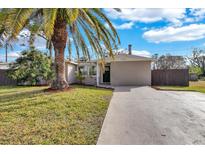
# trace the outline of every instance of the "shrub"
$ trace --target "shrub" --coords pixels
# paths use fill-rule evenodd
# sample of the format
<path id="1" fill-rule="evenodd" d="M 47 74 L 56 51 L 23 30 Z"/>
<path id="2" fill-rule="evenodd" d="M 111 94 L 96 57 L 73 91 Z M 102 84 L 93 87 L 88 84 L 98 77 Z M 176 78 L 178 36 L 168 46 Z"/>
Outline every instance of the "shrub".
<path id="1" fill-rule="evenodd" d="M 198 77 L 201 73 L 202 75 L 202 69 L 199 67 L 195 66 L 191 66 L 189 69 L 189 73 L 193 73 L 198 75 Z"/>
<path id="2" fill-rule="evenodd" d="M 82 83 L 85 78 L 82 74 L 83 73 L 78 72 L 76 75 L 77 81 L 78 79 L 81 85 Z"/>
<path id="3" fill-rule="evenodd" d="M 204 81 L 205 81 L 205 76 L 201 76 L 199 79 L 199 80 Z"/>
<path id="4" fill-rule="evenodd" d="M 52 62 L 47 55 L 38 50 L 34 49 L 30 49 L 28 50 L 22 51 L 21 56 L 15 60 L 17 61 L 11 65 L 11 68 L 8 73 L 8 76 L 18 82 L 18 84 L 35 85 L 39 84 L 42 81 L 46 81 L 46 83 L 49 83 L 54 77 L 54 73 L 52 70 L 51 65 L 52 67 Z"/>

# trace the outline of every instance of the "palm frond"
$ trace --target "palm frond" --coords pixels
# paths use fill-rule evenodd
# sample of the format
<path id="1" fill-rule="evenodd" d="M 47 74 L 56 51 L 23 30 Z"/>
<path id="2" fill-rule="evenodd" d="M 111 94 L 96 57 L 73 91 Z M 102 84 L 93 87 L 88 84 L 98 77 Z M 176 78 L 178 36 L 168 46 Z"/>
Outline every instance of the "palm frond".
<path id="1" fill-rule="evenodd" d="M 75 49 L 76 49 L 77 60 L 79 61 L 80 57 L 79 45 L 77 44 L 80 42 L 77 42 L 75 34 L 75 30 L 72 25 L 70 25 L 69 30 L 70 33 L 72 37 Z"/>
<path id="2" fill-rule="evenodd" d="M 104 46 L 109 53 L 110 56 L 113 57 L 113 49 L 116 49 L 119 43 L 120 43 L 118 40 L 118 36 L 115 30 L 113 32 L 111 27 L 110 29 L 105 26 L 106 20 L 109 20 L 103 16 L 103 18 L 95 13 L 92 9 L 85 10 L 81 9 L 80 11 L 80 15 L 78 21 L 82 28 L 85 32 L 87 38 L 91 46 L 97 54 L 99 56 L 102 58 L 104 54 L 104 51 L 101 46 L 103 46 L 100 44 L 104 44 Z M 117 37 L 117 41 L 116 39 Z M 99 15 L 99 12 L 98 13 Z"/>
<path id="3" fill-rule="evenodd" d="M 101 23 L 99 19 L 88 12 L 87 14 L 88 14 L 90 18 L 95 24 L 95 29 L 98 35 L 98 39 L 102 40 L 103 43 L 108 50 L 111 57 L 112 56 L 113 58 L 113 53 L 112 49 L 114 48 L 118 48 L 117 47 L 115 36 L 112 35 L 108 29 L 109 28 L 106 28 L 104 24 Z"/>
<path id="4" fill-rule="evenodd" d="M 100 40 L 96 37 L 95 33 L 87 26 L 89 25 L 85 25 L 87 24 L 82 21 L 84 20 L 79 19 L 79 23 L 81 26 L 85 34 L 92 49 L 92 52 L 93 50 L 95 54 L 96 52 L 96 55 L 102 58 L 103 56 L 103 50 L 100 44 Z"/>
<path id="5" fill-rule="evenodd" d="M 67 20 L 68 24 L 72 24 L 75 20 L 76 21 L 77 18 L 79 14 L 79 9 L 75 9 L 77 8 L 73 9 L 75 8 L 70 9 L 69 8 L 65 9 L 65 19 Z"/>
<path id="6" fill-rule="evenodd" d="M 76 27 L 76 37 L 79 43 L 79 46 L 82 52 L 82 53 L 86 59 L 90 60 L 90 54 L 86 43 L 81 31 L 80 31 L 78 26 L 76 23 L 74 24 Z"/>
<path id="7" fill-rule="evenodd" d="M 54 9 L 43 9 L 44 27 L 43 25 L 44 29 L 44 32 L 47 38 L 50 40 L 53 34 L 54 30 L 55 23 L 57 16 L 58 9 L 56 8 Z"/>
<path id="8" fill-rule="evenodd" d="M 71 60 L 72 50 L 72 44 L 71 39 L 72 38 L 68 37 L 67 46 L 68 50 L 69 60 Z"/>
<path id="9" fill-rule="evenodd" d="M 47 40 L 47 48 L 50 48 L 50 42 L 54 34 L 55 26 L 57 19 L 61 19 L 57 22 L 66 22 L 69 36 L 67 41 L 68 53 L 70 57 L 72 53 L 71 45 L 74 45 L 78 59 L 79 59 L 81 54 L 89 59 L 90 57 L 91 51 L 96 54 L 97 58 L 104 58 L 104 54 L 105 50 L 109 52 L 110 56 L 113 56 L 113 49 L 117 47 L 120 43 L 120 40 L 117 32 L 110 21 L 106 16 L 101 9 L 87 9 L 65 8 L 58 8 L 60 9 L 55 8 L 49 9 L 6 9 L 6 18 L 5 23 L 3 29 L 0 21 L 0 37 L 3 36 L 3 32 L 7 31 L 10 36 L 16 37 L 23 28 L 27 25 L 29 25 L 29 19 L 34 21 L 34 17 L 37 20 L 43 21 L 42 26 L 41 24 L 34 26 L 29 27 L 33 34 L 38 35 L 41 31 L 44 34 L 39 34 Z M 72 37 L 72 41 L 70 40 Z"/>
<path id="10" fill-rule="evenodd" d="M 15 38 L 19 33 L 25 26 L 27 24 L 30 17 L 35 10 L 36 9 L 28 8 L 22 8 L 18 9 L 9 9 L 7 13 L 7 17 L 5 21 L 5 25 L 6 29 L 8 29 L 9 30 L 11 34 L 10 36 L 11 38 Z"/>
<path id="11" fill-rule="evenodd" d="M 109 19 L 108 19 L 104 13 L 101 13 L 103 12 L 99 10 L 101 9 L 95 8 L 90 10 L 92 11 L 98 15 L 100 18 L 101 16 L 101 20 L 102 18 L 108 25 L 111 29 L 115 37 L 116 35 L 117 39 L 117 40 L 120 45 L 120 39 L 118 35 L 116 30 Z"/>

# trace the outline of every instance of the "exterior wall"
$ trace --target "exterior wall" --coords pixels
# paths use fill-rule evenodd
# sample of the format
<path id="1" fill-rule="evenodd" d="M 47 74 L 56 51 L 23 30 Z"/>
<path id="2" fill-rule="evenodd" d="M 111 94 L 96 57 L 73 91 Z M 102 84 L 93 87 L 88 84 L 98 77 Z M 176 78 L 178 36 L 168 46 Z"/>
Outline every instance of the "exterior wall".
<path id="1" fill-rule="evenodd" d="M 151 85 L 151 61 L 124 61 L 121 62 L 112 62 L 111 65 L 111 73 L 110 71 L 111 77 L 111 85 L 114 86 L 142 86 Z"/>
<path id="2" fill-rule="evenodd" d="M 89 76 L 91 77 L 88 76 L 87 75 L 83 81 L 83 84 L 88 85 L 97 85 L 96 76 Z"/>
<path id="3" fill-rule="evenodd" d="M 97 75 L 93 75 L 89 73 L 91 73 L 90 71 L 90 67 L 95 66 L 97 67 L 97 63 L 95 62 L 83 62 L 81 63 L 77 66 L 82 67 L 83 65 L 84 69 L 84 73 L 83 75 L 85 79 L 82 81 L 83 84 L 88 85 L 97 85 Z M 79 84 L 79 81 L 78 82 Z"/>
<path id="4" fill-rule="evenodd" d="M 110 65 L 110 84 L 113 86 L 124 86 L 128 85 L 133 86 L 140 86 L 151 85 L 151 61 L 113 61 L 107 65 Z M 76 78 L 76 76 L 77 64 L 67 63 L 66 64 L 66 79 L 69 84 L 75 83 L 79 83 L 79 82 Z M 85 79 L 83 80 L 83 84 L 90 85 L 97 85 L 97 75 L 90 75 L 89 72 L 88 66 L 95 65 L 97 64 L 95 63 L 89 63 L 91 64 L 85 63 L 81 63 L 83 64 L 79 64 L 79 66 L 85 66 L 85 70 L 88 72 L 84 75 Z M 100 84 L 103 84 L 103 72 L 99 67 L 98 75 L 99 79 L 98 79 Z"/>
<path id="5" fill-rule="evenodd" d="M 1 70 L 5 70 L 9 69 L 9 63 L 0 63 L 0 68 Z"/>
<path id="6" fill-rule="evenodd" d="M 69 63 L 66 63 L 66 79 L 68 83 L 68 84 L 72 84 L 77 82 L 76 77 L 76 73 L 75 75 L 77 66 L 73 64 Z"/>

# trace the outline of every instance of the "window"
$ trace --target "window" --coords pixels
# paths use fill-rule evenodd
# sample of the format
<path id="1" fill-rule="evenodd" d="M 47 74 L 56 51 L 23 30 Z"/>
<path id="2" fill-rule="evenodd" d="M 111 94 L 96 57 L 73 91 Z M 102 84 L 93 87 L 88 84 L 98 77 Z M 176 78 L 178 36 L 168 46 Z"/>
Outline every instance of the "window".
<path id="1" fill-rule="evenodd" d="M 94 76 L 95 74 L 96 76 L 96 66 L 90 66 L 89 69 L 89 74 Z"/>
<path id="2" fill-rule="evenodd" d="M 86 71 L 85 66 L 79 66 L 79 73 L 81 73 L 83 75 L 87 75 L 87 69 Z"/>
<path id="3" fill-rule="evenodd" d="M 82 66 L 78 66 L 79 73 L 80 73 L 84 76 L 95 76 L 97 71 L 97 69 L 95 65 L 80 65 Z"/>

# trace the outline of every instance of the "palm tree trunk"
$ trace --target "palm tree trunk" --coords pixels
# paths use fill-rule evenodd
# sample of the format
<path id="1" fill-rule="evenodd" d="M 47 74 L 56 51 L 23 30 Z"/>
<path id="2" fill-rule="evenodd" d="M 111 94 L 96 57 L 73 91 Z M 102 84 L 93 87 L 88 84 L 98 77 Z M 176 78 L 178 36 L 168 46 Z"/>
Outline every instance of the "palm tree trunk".
<path id="1" fill-rule="evenodd" d="M 65 21 L 60 18 L 62 17 L 57 17 L 57 19 L 55 23 L 54 29 L 54 33 L 52 37 L 52 42 L 54 47 L 55 55 L 55 75 L 56 77 L 54 81 L 53 80 L 52 88 L 57 89 L 64 89 L 68 88 L 68 84 L 65 78 L 65 69 L 64 54 L 65 46 L 66 48 L 67 36 L 68 34 L 66 28 L 66 23 Z"/>
<path id="2" fill-rule="evenodd" d="M 49 42 L 49 55 L 52 60 L 52 44 L 53 43 Z"/>

